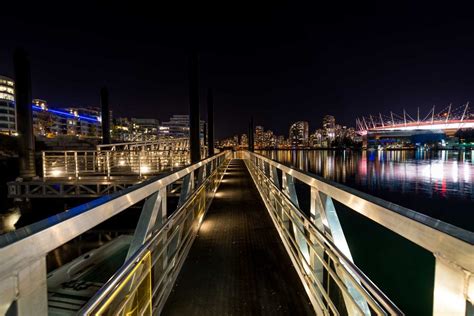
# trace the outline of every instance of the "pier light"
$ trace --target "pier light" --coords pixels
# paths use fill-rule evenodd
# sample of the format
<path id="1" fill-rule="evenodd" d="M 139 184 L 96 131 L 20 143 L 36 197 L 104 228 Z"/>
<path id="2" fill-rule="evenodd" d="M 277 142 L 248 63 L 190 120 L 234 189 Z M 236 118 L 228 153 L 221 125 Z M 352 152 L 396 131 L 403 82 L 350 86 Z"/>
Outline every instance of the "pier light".
<path id="1" fill-rule="evenodd" d="M 51 175 L 54 177 L 60 177 L 63 173 L 63 171 L 59 169 L 54 169 L 53 171 L 52 169 Z"/>
<path id="2" fill-rule="evenodd" d="M 140 167 L 140 171 L 142 174 L 147 173 L 151 172 L 150 171 L 150 167 L 146 165 L 144 165 Z"/>

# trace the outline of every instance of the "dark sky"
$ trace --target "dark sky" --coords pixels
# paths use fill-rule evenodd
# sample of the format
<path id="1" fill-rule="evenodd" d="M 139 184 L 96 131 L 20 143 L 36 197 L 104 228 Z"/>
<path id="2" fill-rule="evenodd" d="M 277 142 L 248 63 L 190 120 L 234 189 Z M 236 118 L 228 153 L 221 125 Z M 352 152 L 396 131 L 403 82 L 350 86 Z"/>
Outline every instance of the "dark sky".
<path id="1" fill-rule="evenodd" d="M 353 125 L 357 116 L 395 111 L 402 112 L 404 108 L 415 113 L 417 105 L 427 110 L 434 104 L 440 108 L 451 102 L 459 104 L 474 100 L 474 22 L 472 18 L 472 8 L 420 3 L 415 6 L 398 2 L 378 1 L 384 5 L 336 2 L 331 6 L 296 3 L 222 1 L 220 5 L 199 3 L 190 8 L 185 2 L 177 3 L 174 7 L 150 6 L 132 0 L 125 5 L 87 4 L 76 5 L 65 2 L 48 7 L 42 2 L 36 6 L 2 7 L 0 18 L 2 30 L 0 34 L 0 73 L 12 75 L 12 54 L 15 47 L 22 46 L 29 52 L 32 64 L 33 96 L 46 99 L 51 106 L 97 105 L 99 88 L 108 85 L 114 116 L 151 117 L 166 121 L 171 114 L 188 113 L 188 96 L 186 67 L 187 56 L 193 46 L 200 50 L 202 116 L 205 115 L 205 92 L 208 87 L 215 89 L 216 137 L 245 132 L 249 117 L 253 114 L 255 123 L 286 135 L 290 123 L 297 120 L 309 120 L 311 132 L 320 126 L 323 114 L 333 114 L 341 124 Z"/>

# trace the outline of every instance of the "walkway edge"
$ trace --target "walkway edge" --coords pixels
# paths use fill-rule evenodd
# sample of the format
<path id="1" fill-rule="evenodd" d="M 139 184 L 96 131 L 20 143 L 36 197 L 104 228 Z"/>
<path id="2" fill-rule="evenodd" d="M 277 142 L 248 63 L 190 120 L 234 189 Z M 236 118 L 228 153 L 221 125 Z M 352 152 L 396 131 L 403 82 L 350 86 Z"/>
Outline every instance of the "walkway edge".
<path id="1" fill-rule="evenodd" d="M 282 233 L 278 228 L 278 224 L 276 220 L 270 210 L 270 207 L 268 203 L 260 189 L 254 177 L 254 174 L 250 168 L 248 164 L 247 159 L 241 159 L 243 160 L 248 171 L 251 176 L 255 186 L 257 189 L 268 213 L 273 223 L 287 252 L 290 258 L 294 268 L 297 273 L 309 299 L 310 299 L 311 303 L 316 315 L 322 315 L 325 313 L 320 309 L 318 309 L 319 306 L 312 293 L 310 289 L 307 285 L 305 281 L 305 275 L 300 272 L 296 267 L 298 264 L 293 255 L 290 249 L 290 246 L 287 241 L 282 234 Z"/>

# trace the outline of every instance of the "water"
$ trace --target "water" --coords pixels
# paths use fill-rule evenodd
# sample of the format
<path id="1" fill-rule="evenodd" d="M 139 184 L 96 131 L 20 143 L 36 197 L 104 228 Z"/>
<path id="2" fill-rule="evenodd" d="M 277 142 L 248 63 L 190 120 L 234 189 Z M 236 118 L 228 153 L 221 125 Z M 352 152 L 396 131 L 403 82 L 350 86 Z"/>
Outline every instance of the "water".
<path id="1" fill-rule="evenodd" d="M 474 156 L 474 152 L 440 151 L 388 151 L 384 152 L 308 150 L 281 150 L 277 151 L 261 151 L 264 155 L 287 165 L 307 171 L 354 188 L 468 230 L 474 232 Z M 432 315 L 435 259 L 431 253 L 414 244 L 335 201 L 335 206 L 355 263 L 360 269 L 408 315 Z M 309 202 L 300 200 L 300 204 L 307 204 Z"/>
<path id="2" fill-rule="evenodd" d="M 474 151 L 386 151 L 380 152 L 350 151 L 304 150 L 281 150 L 277 151 L 263 151 L 259 153 L 290 166 L 310 172 L 411 209 L 470 231 L 474 231 Z"/>

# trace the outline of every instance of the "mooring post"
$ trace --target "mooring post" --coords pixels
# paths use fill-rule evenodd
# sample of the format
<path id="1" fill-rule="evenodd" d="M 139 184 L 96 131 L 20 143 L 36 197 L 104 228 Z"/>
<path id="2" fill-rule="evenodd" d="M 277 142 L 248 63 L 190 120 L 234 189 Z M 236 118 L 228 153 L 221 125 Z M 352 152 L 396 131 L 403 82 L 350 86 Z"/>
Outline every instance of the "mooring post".
<path id="1" fill-rule="evenodd" d="M 208 89 L 207 99 L 207 103 L 208 109 L 207 107 L 208 121 L 208 156 L 210 157 L 214 155 L 214 110 L 213 97 L 213 93 L 211 88 Z"/>
<path id="2" fill-rule="evenodd" d="M 254 128 L 253 117 L 251 117 L 249 126 L 248 145 L 249 151 L 253 152 L 254 150 Z"/>
<path id="3" fill-rule="evenodd" d="M 111 142 L 110 131 L 110 115 L 109 98 L 108 91 L 106 87 L 102 87 L 100 91 L 101 114 L 102 132 L 102 144 L 110 144 Z"/>
<path id="4" fill-rule="evenodd" d="M 36 176 L 35 159 L 35 140 L 33 132 L 32 104 L 31 89 L 31 76 L 30 63 L 26 52 L 22 49 L 17 49 L 14 54 L 15 91 L 15 98 L 17 113 L 17 128 L 19 136 L 19 150 L 18 148 L 19 157 L 20 177 L 27 179 L 30 179 Z"/>
<path id="5" fill-rule="evenodd" d="M 189 62 L 188 76 L 189 82 L 190 119 L 190 145 L 191 163 L 195 163 L 201 161 L 200 142 L 200 128 L 199 105 L 199 81 L 198 56 L 197 52 L 193 52 L 190 57 Z"/>

